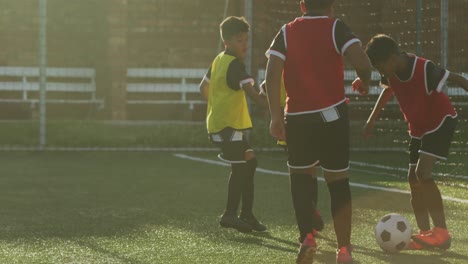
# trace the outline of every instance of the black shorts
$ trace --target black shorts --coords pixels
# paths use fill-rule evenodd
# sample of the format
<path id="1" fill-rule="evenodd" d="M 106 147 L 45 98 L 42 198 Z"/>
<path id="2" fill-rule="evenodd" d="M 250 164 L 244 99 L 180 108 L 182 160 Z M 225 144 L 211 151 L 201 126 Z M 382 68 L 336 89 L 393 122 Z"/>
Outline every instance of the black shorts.
<path id="1" fill-rule="evenodd" d="M 211 141 L 216 145 L 221 148 L 221 152 L 218 156 L 221 160 L 230 163 L 245 163 L 245 152 L 253 151 L 250 146 L 250 136 L 251 130 L 236 130 L 232 128 L 228 127 L 217 133 L 209 135 Z"/>
<path id="2" fill-rule="evenodd" d="M 428 134 L 426 134 L 420 139 L 412 137 L 409 144 L 410 160 L 410 165 L 414 165 L 417 164 L 419 157 L 419 153 L 424 153 L 436 157 L 441 160 L 446 160 L 448 156 L 449 150 L 457 122 L 457 118 L 446 117 L 440 127 L 436 130 Z"/>
<path id="3" fill-rule="evenodd" d="M 349 169 L 349 125 L 348 108 L 346 103 L 342 103 L 334 107 L 320 112 L 286 116 L 286 133 L 288 153 L 288 167 L 296 169 L 301 169 L 313 167 L 319 164 L 324 170 L 336 172 L 343 171 Z"/>

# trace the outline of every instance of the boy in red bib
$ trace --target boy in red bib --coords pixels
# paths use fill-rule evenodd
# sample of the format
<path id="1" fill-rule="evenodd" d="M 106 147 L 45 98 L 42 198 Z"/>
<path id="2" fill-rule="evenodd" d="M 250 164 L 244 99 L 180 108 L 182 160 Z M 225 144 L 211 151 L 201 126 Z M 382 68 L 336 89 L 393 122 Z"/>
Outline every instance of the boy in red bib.
<path id="1" fill-rule="evenodd" d="M 433 62 L 417 56 L 399 51 L 397 43 L 387 35 L 375 35 L 367 45 L 366 51 L 373 65 L 381 74 L 381 86 L 384 88 L 363 130 L 364 137 L 369 137 L 381 110 L 394 95 L 397 99 L 401 110 L 408 124 L 411 140 L 409 145 L 410 157 L 408 176 L 411 192 L 411 203 L 420 232 L 412 236 L 413 240 L 409 249 L 422 249 L 426 247 L 435 247 L 443 249 L 449 249 L 451 242 L 451 237 L 447 229 L 441 194 L 432 176 L 432 170 L 435 163 L 439 160 L 446 160 L 457 121 L 457 114 L 448 97 L 443 91 L 443 87 L 446 81 L 450 81 L 460 86 L 468 92 L 468 81 L 463 77 L 436 66 Z M 354 86 L 359 87 L 361 81 L 355 80 Z M 435 228 L 431 229 L 429 215 L 433 222 Z"/>
<path id="2" fill-rule="evenodd" d="M 331 199 L 331 208 L 337 241 L 336 263 L 349 263 L 353 261 L 351 254 L 351 218 L 352 214 L 351 195 L 348 176 L 349 162 L 349 121 L 344 86 L 344 72 L 343 57 L 347 58 L 363 82 L 358 91 L 366 95 L 371 74 L 371 66 L 369 60 L 360 45 L 360 41 L 342 21 L 333 18 L 333 0 L 301 0 L 301 10 L 304 15 L 283 26 L 275 38 L 267 53 L 268 60 L 266 76 L 266 86 L 271 116 L 270 133 L 274 138 L 287 142 L 288 162 L 292 199 L 299 231 L 301 245 L 295 263 L 312 263 L 316 248 L 313 229 L 321 230 L 323 224 L 316 210 L 315 197 L 318 191 L 316 167 L 320 166 L 324 173 Z M 280 106 L 280 85 L 283 77 L 286 94 L 286 105 L 283 113 Z"/>

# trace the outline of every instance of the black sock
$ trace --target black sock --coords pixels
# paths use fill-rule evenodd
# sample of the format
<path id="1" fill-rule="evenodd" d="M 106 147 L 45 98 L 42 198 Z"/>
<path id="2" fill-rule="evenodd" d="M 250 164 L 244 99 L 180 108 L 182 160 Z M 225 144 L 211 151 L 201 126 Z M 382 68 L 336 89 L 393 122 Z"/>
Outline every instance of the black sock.
<path id="1" fill-rule="evenodd" d="M 230 177 L 228 183 L 228 193 L 226 209 L 226 214 L 233 214 L 237 215 L 238 208 L 241 198 L 244 173 L 246 167 L 246 163 L 241 163 L 237 164 L 231 164 L 231 172 Z"/>
<path id="2" fill-rule="evenodd" d="M 428 180 L 422 180 L 424 195 L 425 199 L 428 210 L 434 224 L 434 226 L 446 229 L 446 223 L 444 209 L 441 195 L 439 190 L 436 184 L 432 178 Z"/>
<path id="3" fill-rule="evenodd" d="M 313 226 L 313 213 L 315 208 L 315 204 L 313 202 L 313 188 L 310 186 L 313 186 L 313 180 L 311 175 L 305 174 L 298 174 L 294 173 L 290 175 L 290 185 L 293 203 L 293 205 L 300 234 L 300 241 L 302 242 L 305 238 L 307 234 L 312 232 Z"/>
<path id="4" fill-rule="evenodd" d="M 344 179 L 327 184 L 330 193 L 331 201 L 331 208 L 334 224 L 335 231 L 339 248 L 350 245 L 351 229 L 352 206 L 350 186 L 349 185 L 349 179 Z"/>
<path id="5" fill-rule="evenodd" d="M 252 213 L 253 208 L 254 196 L 254 178 L 257 166 L 257 161 L 255 157 L 254 159 L 248 160 L 246 163 L 246 169 L 244 177 L 244 181 L 242 193 L 242 203 L 241 216 L 244 217 L 248 217 L 246 218 L 253 216 L 253 211 Z"/>
<path id="6" fill-rule="evenodd" d="M 312 200 L 315 207 L 315 209 L 317 209 L 318 195 L 318 181 L 316 176 L 312 177 L 312 183 L 311 187 L 312 195 Z M 320 216 L 318 215 L 314 212 L 313 217 L 313 228 L 317 230 L 318 231 L 322 231 L 324 227 L 324 223 Z"/>
<path id="7" fill-rule="evenodd" d="M 312 195 L 313 193 L 312 200 L 313 202 L 316 207 L 318 206 L 318 182 L 317 177 L 312 177 Z"/>
<path id="8" fill-rule="evenodd" d="M 423 231 L 427 231 L 431 229 L 430 224 L 428 210 L 426 206 L 426 202 L 424 197 L 423 186 L 417 179 L 415 175 L 409 177 L 409 181 L 411 192 L 411 203 L 412 207 L 416 220 L 419 229 Z"/>

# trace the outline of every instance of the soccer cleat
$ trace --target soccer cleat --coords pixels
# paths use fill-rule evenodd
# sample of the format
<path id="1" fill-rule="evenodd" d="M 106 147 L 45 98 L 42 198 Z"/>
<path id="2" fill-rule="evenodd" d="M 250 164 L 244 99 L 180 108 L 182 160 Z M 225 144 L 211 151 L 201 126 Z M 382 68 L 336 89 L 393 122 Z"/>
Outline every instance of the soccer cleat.
<path id="1" fill-rule="evenodd" d="M 263 232 L 267 230 L 267 227 L 258 221 L 253 215 L 246 217 L 241 215 L 240 218 L 242 221 L 250 225 L 253 231 Z"/>
<path id="2" fill-rule="evenodd" d="M 420 250 L 425 249 L 424 245 L 421 244 L 413 240 L 412 239 L 408 245 L 407 245 L 406 249 L 409 250 Z"/>
<path id="3" fill-rule="evenodd" d="M 412 238 L 410 242 L 407 246 L 406 249 L 409 250 L 420 250 L 425 249 L 425 246 L 423 244 L 416 242 L 413 238 L 416 236 L 423 236 L 428 235 L 432 233 L 432 230 L 421 230 L 416 234 L 414 234 L 411 236 Z"/>
<path id="4" fill-rule="evenodd" d="M 417 234 L 412 237 L 414 241 L 428 247 L 433 247 L 443 249 L 445 250 L 451 247 L 451 236 L 447 229 L 442 228 L 438 227 L 435 227 L 432 231 L 425 234 Z"/>
<path id="5" fill-rule="evenodd" d="M 353 263 L 353 259 L 351 255 L 352 247 L 350 246 L 345 246 L 338 249 L 337 248 L 336 255 L 336 263 L 343 264 L 348 264 Z"/>
<path id="6" fill-rule="evenodd" d="M 239 232 L 246 233 L 252 232 L 252 227 L 247 223 L 238 218 L 237 215 L 227 214 L 223 214 L 219 222 L 222 227 L 227 228 L 232 228 L 238 230 Z"/>
<path id="7" fill-rule="evenodd" d="M 433 232 L 431 231 L 433 230 L 421 230 L 416 234 L 414 234 L 410 237 L 413 237 L 419 235 L 428 235 Z"/>
<path id="8" fill-rule="evenodd" d="M 306 237 L 300 246 L 296 261 L 296 264 L 309 264 L 313 263 L 313 259 L 316 251 L 317 245 L 315 240 L 312 234 L 308 233 Z"/>
<path id="9" fill-rule="evenodd" d="M 432 232 L 432 230 L 421 230 L 416 234 L 411 235 L 411 237 L 412 239 L 417 236 L 421 236 L 430 235 Z"/>

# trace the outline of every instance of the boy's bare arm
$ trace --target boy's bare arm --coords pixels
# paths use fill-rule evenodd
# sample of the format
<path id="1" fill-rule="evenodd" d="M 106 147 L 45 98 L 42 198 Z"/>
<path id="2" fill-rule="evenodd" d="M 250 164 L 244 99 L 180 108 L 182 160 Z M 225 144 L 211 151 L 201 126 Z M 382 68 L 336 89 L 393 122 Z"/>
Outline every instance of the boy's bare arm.
<path id="1" fill-rule="evenodd" d="M 271 117 L 270 130 L 270 134 L 275 138 L 282 141 L 286 140 L 285 130 L 284 125 L 284 114 L 281 109 L 281 81 L 284 64 L 284 61 L 280 58 L 276 56 L 272 55 L 269 59 L 267 64 L 266 79 L 267 96 Z"/>
<path id="2" fill-rule="evenodd" d="M 245 92 L 247 95 L 248 96 L 255 101 L 255 103 L 265 108 L 267 107 L 267 103 L 265 97 L 260 95 L 252 85 L 251 83 L 247 83 L 242 86 L 242 87 Z"/>
<path id="3" fill-rule="evenodd" d="M 383 89 L 367 121 L 367 123 L 374 123 L 377 119 L 380 114 L 381 111 L 387 103 L 393 96 L 393 92 L 391 88 L 385 88 L 387 89 Z"/>
<path id="4" fill-rule="evenodd" d="M 468 80 L 462 76 L 454 73 L 450 73 L 450 74 L 447 80 L 456 84 L 463 88 L 464 90 L 468 92 Z"/>
<path id="5" fill-rule="evenodd" d="M 362 134 L 366 138 L 372 135 L 372 131 L 375 123 L 380 114 L 381 111 L 387 103 L 393 96 L 393 92 L 391 88 L 386 88 L 382 90 L 382 91 L 371 113 L 363 129 Z"/>
<path id="6" fill-rule="evenodd" d="M 357 42 L 350 45 L 346 50 L 345 55 L 355 70 L 358 76 L 362 83 L 359 92 L 362 94 L 367 94 L 369 87 L 369 83 L 371 79 L 372 66 L 367 55 L 365 53 L 363 49 L 361 48 L 360 43 Z"/>
<path id="7" fill-rule="evenodd" d="M 281 83 L 282 73 L 284 65 L 284 61 L 280 58 L 276 56 L 270 56 L 267 64 L 266 77 L 266 85 L 267 89 L 266 89 L 270 111 L 272 120 L 277 119 L 283 120 L 283 114 L 281 111 L 281 102 L 280 104 L 281 96 Z"/>
<path id="8" fill-rule="evenodd" d="M 207 80 L 202 80 L 199 86 L 200 92 L 205 100 L 208 100 L 209 88 L 209 82 L 205 81 Z"/>

